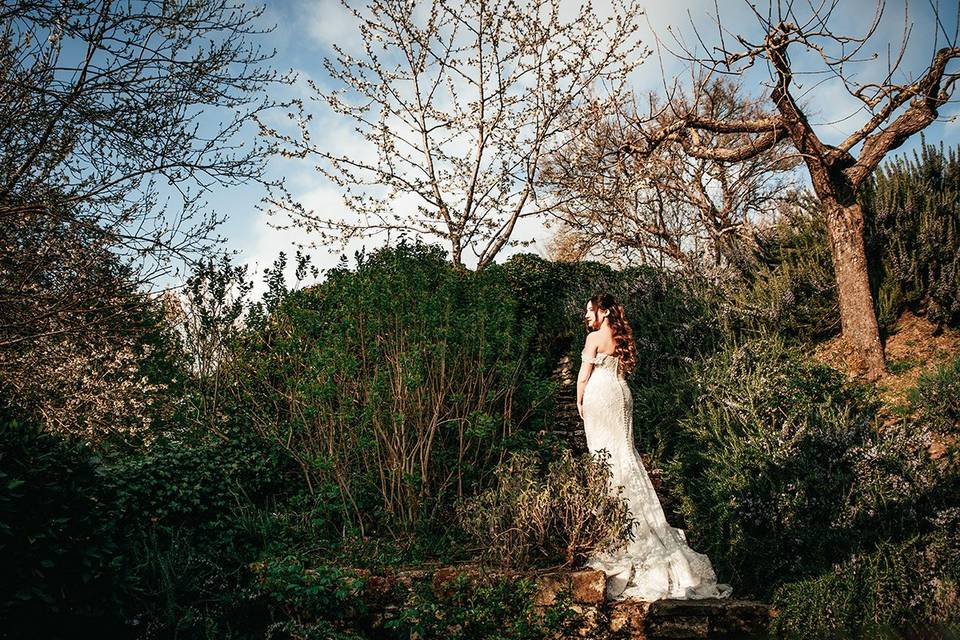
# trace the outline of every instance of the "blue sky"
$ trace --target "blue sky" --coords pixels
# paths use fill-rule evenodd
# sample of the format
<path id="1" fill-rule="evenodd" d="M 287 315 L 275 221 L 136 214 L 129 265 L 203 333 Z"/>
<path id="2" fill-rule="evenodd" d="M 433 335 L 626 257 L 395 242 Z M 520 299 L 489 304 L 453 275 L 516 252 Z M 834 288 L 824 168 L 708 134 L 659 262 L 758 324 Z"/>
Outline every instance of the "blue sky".
<path id="1" fill-rule="evenodd" d="M 301 74 L 301 82 L 290 90 L 302 96 L 308 92 L 304 80 L 308 77 L 327 89 L 332 85 L 322 66 L 323 57 L 332 55 L 332 43 L 354 50 L 359 40 L 356 25 L 338 0 L 271 0 L 263 20 L 277 27 L 263 42 L 278 51 L 273 65 L 281 69 L 291 68 Z M 228 246 L 239 251 L 240 260 L 258 270 L 270 265 L 280 250 L 292 255 L 297 244 L 310 243 L 311 237 L 298 229 L 275 229 L 268 224 L 270 219 L 257 205 L 263 194 L 257 187 L 234 188 L 216 190 L 209 198 L 210 205 L 230 217 L 220 233 L 228 238 Z M 675 0 L 649 3 L 640 36 L 651 48 L 656 46 L 654 34 L 671 43 L 671 31 L 692 39 L 691 19 L 702 31 L 708 42 L 715 41 L 714 0 Z M 865 115 L 837 82 L 826 81 L 807 94 L 811 118 L 822 137 L 829 143 L 837 142 L 863 122 Z M 276 160 L 270 164 L 271 175 L 284 176 L 291 191 L 307 206 L 330 215 L 348 215 L 340 199 L 339 189 L 313 168 L 311 161 Z M 912 32 L 899 79 L 915 77 L 926 68 L 931 56 L 935 26 L 930 4 L 917 2 L 910 5 Z M 326 111 L 322 102 L 309 102 L 308 106 L 314 115 L 313 139 L 316 144 L 347 153 L 363 153 L 363 142 L 352 132 L 353 124 Z M 636 71 L 632 83 L 639 94 L 662 86 L 661 67 L 669 80 L 683 72 L 683 65 L 664 51 L 661 58 L 652 55 Z M 871 51 L 878 50 L 884 57 L 887 42 L 896 50 L 903 32 L 904 8 L 900 2 L 889 2 Z M 843 0 L 833 24 L 852 33 L 861 33 L 873 12 L 874 3 L 870 0 Z M 727 29 L 753 34 L 756 22 L 745 3 L 738 0 L 718 0 Z M 943 121 L 932 124 L 925 132 L 928 141 L 944 141 L 947 145 L 960 142 L 960 122 Z M 325 269 L 336 264 L 342 251 L 338 248 L 315 247 L 309 250 L 316 264 Z M 523 239 L 535 238 L 540 253 L 551 231 L 538 224 L 527 224 L 517 236 Z M 745 87 L 759 93 L 768 74 L 764 67 L 757 67 L 745 76 Z M 862 64 L 857 72 L 865 81 L 883 70 L 879 63 Z M 354 243 L 345 251 L 353 264 L 352 253 L 364 243 L 369 251 L 382 243 L 371 239 Z M 909 152 L 919 144 L 918 136 L 895 153 Z M 809 68 L 812 61 L 797 53 L 796 66 Z M 954 14 L 942 27 L 951 35 L 956 27 Z M 940 113 L 945 119 L 960 111 L 951 104 Z M 498 258 L 498 262 L 517 251 L 528 251 L 532 248 L 506 249 Z M 578 1 L 565 3 L 564 10 L 576 11 Z M 601 1 L 594 5 L 601 14 L 610 11 Z M 956 14 L 956 5 L 946 4 L 943 12 Z M 809 79 L 810 86 L 823 78 L 815 77 Z"/>

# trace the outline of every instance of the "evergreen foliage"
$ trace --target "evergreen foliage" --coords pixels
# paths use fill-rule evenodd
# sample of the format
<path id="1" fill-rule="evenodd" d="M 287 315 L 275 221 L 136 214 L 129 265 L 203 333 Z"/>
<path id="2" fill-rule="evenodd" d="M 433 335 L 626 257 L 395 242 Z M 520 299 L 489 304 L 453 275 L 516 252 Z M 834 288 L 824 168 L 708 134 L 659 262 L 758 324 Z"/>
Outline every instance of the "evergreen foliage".
<path id="1" fill-rule="evenodd" d="M 451 267 L 438 247 L 406 244 L 359 257 L 356 270 L 333 269 L 321 285 L 292 294 L 276 307 L 262 328 L 251 332 L 236 355 L 236 409 L 260 435 L 282 447 L 300 468 L 307 492 L 333 498 L 331 532 L 347 529 L 395 538 L 408 537 L 424 527 L 443 526 L 453 500 L 483 483 L 505 451 L 516 445 L 518 433 L 553 390 L 548 380 L 528 375 L 523 367 L 533 327 L 516 322 L 516 302 L 506 284 L 491 272 L 464 273 Z"/>
<path id="2" fill-rule="evenodd" d="M 941 393 L 960 384 L 960 357 L 919 380 L 908 415 L 850 451 L 857 477 L 842 524 L 847 530 L 843 545 L 848 551 L 842 559 L 807 576 L 778 586 L 771 597 L 779 612 L 772 630 L 779 636 L 794 638 L 887 637 L 943 637 L 960 629 L 960 608 L 956 599 L 960 583 L 960 539 L 955 535 L 960 522 L 960 471 L 956 464 L 957 421 L 943 422 L 944 414 L 949 415 L 952 398 Z M 952 436 L 952 453 L 932 460 L 928 445 L 937 434 Z"/>
<path id="3" fill-rule="evenodd" d="M 942 324 L 956 325 L 960 319 L 960 155 L 956 147 L 945 150 L 942 141 L 939 147 L 923 142 L 919 155 L 915 150 L 912 157 L 898 156 L 881 166 L 864 189 L 862 198 L 867 222 L 865 235 L 879 322 L 890 327 L 902 310 L 908 308 Z"/>

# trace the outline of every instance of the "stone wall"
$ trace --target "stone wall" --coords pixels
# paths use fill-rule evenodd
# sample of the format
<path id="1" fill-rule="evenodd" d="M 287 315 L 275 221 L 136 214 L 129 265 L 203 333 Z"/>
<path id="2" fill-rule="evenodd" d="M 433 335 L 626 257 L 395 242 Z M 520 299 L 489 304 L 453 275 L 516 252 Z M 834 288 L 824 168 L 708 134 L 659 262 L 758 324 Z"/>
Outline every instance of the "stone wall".
<path id="1" fill-rule="evenodd" d="M 582 611 L 584 621 L 579 633 L 586 637 L 638 639 L 758 638 L 766 637 L 772 611 L 768 605 L 753 601 L 723 599 L 639 601 L 606 601 L 604 597 L 605 575 L 593 569 L 549 574 L 539 577 L 537 603 L 543 606 L 552 605 L 558 592 L 566 585 L 572 586 L 574 604 Z"/>
<path id="2" fill-rule="evenodd" d="M 495 576 L 515 578 L 525 576 L 533 578 L 537 586 L 535 601 L 538 608 L 545 608 L 555 603 L 559 593 L 569 586 L 572 597 L 572 606 L 580 616 L 579 627 L 571 638 L 591 638 L 599 640 L 733 639 L 766 638 L 772 612 L 768 605 L 754 601 L 728 599 L 637 601 L 606 601 L 605 596 L 605 576 L 600 570 L 583 570 L 540 573 L 493 572 Z M 352 571 L 363 579 L 364 587 L 361 596 L 368 612 L 361 624 L 372 637 L 376 637 L 387 621 L 395 616 L 407 592 L 420 583 L 429 583 L 434 592 L 440 594 L 457 576 L 464 575 L 472 579 L 482 575 L 491 576 L 490 570 L 474 565 L 454 566 L 374 573 L 368 570 L 357 569 Z M 253 565 L 255 571 L 263 570 L 263 564 Z"/>

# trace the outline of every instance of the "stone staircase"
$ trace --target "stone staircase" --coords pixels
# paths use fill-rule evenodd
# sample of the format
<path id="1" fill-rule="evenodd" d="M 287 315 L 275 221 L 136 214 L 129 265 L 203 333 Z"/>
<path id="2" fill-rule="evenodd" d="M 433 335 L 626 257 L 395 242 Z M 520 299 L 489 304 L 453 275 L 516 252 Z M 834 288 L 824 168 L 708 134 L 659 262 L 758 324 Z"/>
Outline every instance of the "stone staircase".
<path id="1" fill-rule="evenodd" d="M 582 423 L 576 404 L 576 379 L 578 368 L 569 356 L 564 356 L 554 370 L 552 377 L 559 385 L 556 395 L 557 404 L 552 419 L 551 431 L 562 439 L 570 447 L 574 454 L 580 455 L 588 450 Z"/>

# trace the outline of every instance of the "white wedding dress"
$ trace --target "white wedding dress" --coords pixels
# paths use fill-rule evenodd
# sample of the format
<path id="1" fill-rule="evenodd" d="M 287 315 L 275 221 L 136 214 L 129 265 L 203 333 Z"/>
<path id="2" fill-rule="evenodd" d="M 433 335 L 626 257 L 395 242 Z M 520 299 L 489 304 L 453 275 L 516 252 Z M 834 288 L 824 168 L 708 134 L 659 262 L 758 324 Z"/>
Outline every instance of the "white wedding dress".
<path id="1" fill-rule="evenodd" d="M 684 532 L 668 524 L 658 497 L 634 445 L 632 428 L 633 400 L 627 382 L 617 371 L 619 358 L 610 354 L 599 353 L 592 359 L 585 350 L 581 355 L 583 361 L 592 363 L 594 367 L 583 391 L 583 418 L 588 448 L 593 454 L 604 448 L 609 452 L 612 475 L 611 494 L 621 486 L 631 514 L 635 520 L 631 530 L 633 539 L 617 550 L 600 552 L 588 559 L 587 566 L 603 571 L 607 576 L 606 589 L 608 599 L 618 600 L 630 598 L 639 600 L 725 598 L 732 594 L 732 586 L 718 583 L 708 556 L 691 549 L 687 544 Z"/>

